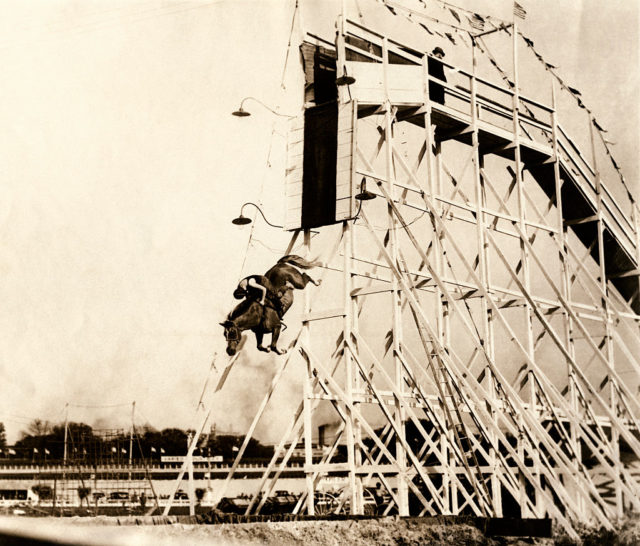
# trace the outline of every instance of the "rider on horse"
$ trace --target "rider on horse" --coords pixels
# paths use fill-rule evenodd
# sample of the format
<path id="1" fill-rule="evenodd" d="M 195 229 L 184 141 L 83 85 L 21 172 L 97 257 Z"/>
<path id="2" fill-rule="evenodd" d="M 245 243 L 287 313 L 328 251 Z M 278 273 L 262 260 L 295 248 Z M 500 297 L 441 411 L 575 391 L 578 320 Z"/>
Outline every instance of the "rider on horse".
<path id="1" fill-rule="evenodd" d="M 258 301 L 263 306 L 266 304 L 275 310 L 281 319 L 281 304 L 278 291 L 273 286 L 268 277 L 261 275 L 251 275 L 241 280 L 238 285 L 233 294 L 235 299 L 242 299 Z"/>
<path id="2" fill-rule="evenodd" d="M 233 294 L 236 299 L 254 299 L 263 305 L 267 304 L 275 309 L 281 319 L 293 303 L 292 289 L 304 289 L 309 282 L 317 286 L 320 285 L 320 281 L 316 281 L 308 275 L 297 270 L 293 265 L 304 269 L 313 268 L 316 264 L 294 255 L 287 255 L 282 258 L 263 275 L 251 275 L 241 280 Z"/>
<path id="3" fill-rule="evenodd" d="M 226 321 L 220 324 L 225 328 L 225 337 L 228 342 L 227 353 L 231 356 L 236 352 L 243 330 L 252 330 L 255 334 L 259 350 L 269 350 L 281 354 L 276 345 L 281 330 L 281 319 L 293 303 L 293 289 L 304 289 L 309 282 L 317 286 L 320 285 L 320 281 L 316 281 L 305 273 L 301 273 L 296 267 L 307 269 L 320 265 L 294 255 L 283 256 L 265 275 L 251 275 L 241 280 L 233 294 L 236 299 L 245 299 L 228 316 Z M 272 339 L 270 347 L 265 349 L 262 345 L 262 341 L 264 333 L 272 333 Z"/>

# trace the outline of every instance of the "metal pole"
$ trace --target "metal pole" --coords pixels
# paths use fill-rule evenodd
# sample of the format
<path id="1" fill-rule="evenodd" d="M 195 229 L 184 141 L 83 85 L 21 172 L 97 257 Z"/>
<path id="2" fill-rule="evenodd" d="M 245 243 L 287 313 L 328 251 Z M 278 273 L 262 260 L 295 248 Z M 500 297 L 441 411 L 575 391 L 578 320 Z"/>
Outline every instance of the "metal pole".
<path id="1" fill-rule="evenodd" d="M 193 453 L 194 449 L 190 449 L 194 434 L 190 431 L 187 436 L 187 444 L 188 452 L 187 450 L 188 470 L 188 486 L 189 508 L 189 513 L 191 516 L 195 515 L 195 495 L 194 486 L 193 463 Z M 193 443 L 196 444 L 197 440 Z"/>
<path id="2" fill-rule="evenodd" d="M 133 442 L 134 426 L 135 402 L 134 400 L 132 404 L 131 423 L 130 437 L 129 446 L 129 469 L 128 476 L 129 482 L 131 482 L 132 472 L 131 473 L 132 461 Z"/>
<path id="3" fill-rule="evenodd" d="M 63 470 L 62 474 L 63 482 L 66 478 L 66 471 L 68 451 L 67 438 L 68 440 L 68 417 L 69 403 L 65 403 L 65 413 L 64 430 L 63 453 Z"/>

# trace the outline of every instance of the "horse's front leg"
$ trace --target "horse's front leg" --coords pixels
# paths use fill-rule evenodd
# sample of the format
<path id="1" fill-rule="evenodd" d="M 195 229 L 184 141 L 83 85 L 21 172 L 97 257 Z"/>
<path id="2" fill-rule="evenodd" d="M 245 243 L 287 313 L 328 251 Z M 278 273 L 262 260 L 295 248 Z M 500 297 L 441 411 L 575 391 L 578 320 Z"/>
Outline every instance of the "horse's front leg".
<path id="1" fill-rule="evenodd" d="M 262 331 L 255 330 L 254 332 L 256 337 L 257 345 L 257 349 L 264 352 L 269 352 L 270 349 L 262 345 L 264 332 Z"/>
<path id="2" fill-rule="evenodd" d="M 271 335 L 272 335 L 270 349 L 277 354 L 284 354 L 287 350 L 279 350 L 277 347 L 277 343 L 281 330 L 281 326 L 279 322 L 273 327 Z"/>

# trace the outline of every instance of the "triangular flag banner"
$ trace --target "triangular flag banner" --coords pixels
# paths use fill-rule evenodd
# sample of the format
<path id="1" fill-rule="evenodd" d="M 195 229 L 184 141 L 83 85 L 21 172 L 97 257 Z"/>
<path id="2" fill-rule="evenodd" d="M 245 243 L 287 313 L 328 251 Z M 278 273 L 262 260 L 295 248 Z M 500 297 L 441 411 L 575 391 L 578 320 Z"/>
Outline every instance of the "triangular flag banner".
<path id="1" fill-rule="evenodd" d="M 445 33 L 445 35 L 452 43 L 452 44 L 456 45 L 455 39 L 453 37 L 450 33 Z"/>
<path id="2" fill-rule="evenodd" d="M 568 87 L 569 91 L 575 95 L 577 95 L 581 96 L 581 92 L 578 90 L 574 88 L 570 87 Z"/>
<path id="3" fill-rule="evenodd" d="M 608 132 L 600 126 L 595 118 L 593 118 L 593 123 L 596 128 L 600 131 L 603 132 Z"/>
<path id="4" fill-rule="evenodd" d="M 431 35 L 435 35 L 434 34 L 427 26 L 422 23 L 418 23 L 425 31 Z"/>
<path id="5" fill-rule="evenodd" d="M 619 165 L 618 165 L 613 156 L 609 153 L 608 156 L 609 154 L 612 163 L 615 169 L 618 170 L 620 169 Z"/>
<path id="6" fill-rule="evenodd" d="M 392 14 L 397 15 L 397 14 L 393 7 L 390 6 L 386 4 L 384 4 L 385 6 Z"/>
<path id="7" fill-rule="evenodd" d="M 456 11 L 451 8 L 449 8 L 449 10 L 453 16 L 458 22 L 459 23 L 461 23 L 461 20 L 459 16 Z"/>

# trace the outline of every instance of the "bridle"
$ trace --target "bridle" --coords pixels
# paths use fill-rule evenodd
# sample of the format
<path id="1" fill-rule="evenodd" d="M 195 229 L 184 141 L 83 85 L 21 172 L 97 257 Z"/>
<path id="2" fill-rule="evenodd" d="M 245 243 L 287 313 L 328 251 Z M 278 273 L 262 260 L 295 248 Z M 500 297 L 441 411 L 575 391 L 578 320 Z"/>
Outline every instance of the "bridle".
<path id="1" fill-rule="evenodd" d="M 242 338 L 239 329 L 235 324 L 231 323 L 231 325 L 226 327 L 224 335 L 227 341 L 238 341 Z"/>

